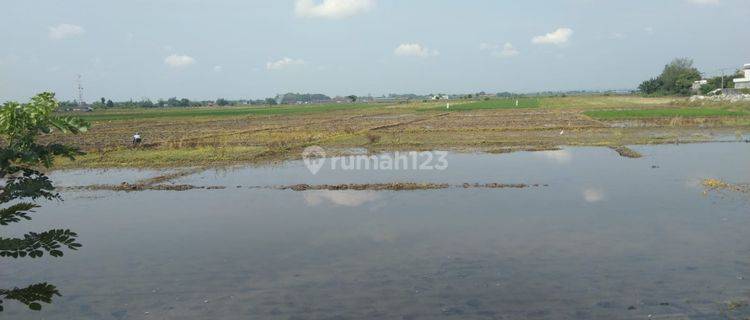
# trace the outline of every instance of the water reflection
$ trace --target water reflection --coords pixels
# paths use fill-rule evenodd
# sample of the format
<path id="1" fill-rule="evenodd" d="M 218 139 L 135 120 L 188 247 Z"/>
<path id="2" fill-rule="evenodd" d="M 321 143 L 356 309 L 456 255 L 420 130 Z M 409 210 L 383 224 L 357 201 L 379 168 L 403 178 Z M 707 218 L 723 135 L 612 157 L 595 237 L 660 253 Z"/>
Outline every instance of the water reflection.
<path id="1" fill-rule="evenodd" d="M 40 207 L 32 201 L 38 199 L 59 200 L 59 196 L 55 191 L 51 181 L 44 173 L 28 168 L 8 165 L 5 161 L 0 169 L 0 177 L 2 184 L 0 191 L 0 218 L 0 226 L 6 226 L 17 223 L 31 220 L 31 214 Z M 28 232 L 19 237 L 0 237 L 0 258 L 10 259 L 40 258 L 46 254 L 52 257 L 63 257 L 63 249 L 76 250 L 82 245 L 77 242 L 77 234 L 67 229 L 54 229 L 41 232 Z M 23 288 L 0 289 L 0 312 L 4 311 L 5 307 L 2 303 L 6 300 L 14 300 L 33 310 L 42 310 L 42 303 L 52 303 L 53 296 L 60 296 L 59 292 L 55 286 L 47 283 L 39 283 Z"/>
<path id="2" fill-rule="evenodd" d="M 534 152 L 533 154 L 538 157 L 562 164 L 570 163 L 573 158 L 572 153 L 568 150 L 562 149 L 564 150 L 550 150 Z"/>
<path id="3" fill-rule="evenodd" d="M 359 207 L 366 203 L 375 201 L 380 197 L 377 192 L 367 191 L 338 191 L 323 190 L 319 191 L 310 191 L 304 192 L 304 197 L 305 201 L 308 206 L 318 206 L 328 201 L 331 204 L 339 206 L 352 207 Z"/>
<path id="4" fill-rule="evenodd" d="M 625 160 L 609 149 L 572 148 L 549 157 L 537 153 L 452 155 L 450 169 L 439 173 L 322 172 L 318 178 L 305 175 L 305 167 L 292 165 L 276 168 L 246 168 L 221 176 L 203 174 L 183 178 L 201 185 L 385 182 L 402 181 L 464 182 L 547 182 L 550 187 L 522 189 L 460 189 L 396 192 L 352 191 L 319 191 L 301 192 L 260 189 L 197 190 L 182 192 L 151 191 L 136 193 L 84 192 L 66 193 L 66 203 L 45 205 L 27 226 L 33 229 L 69 224 L 85 238 L 86 250 L 51 264 L 22 261 L 0 267 L 0 282 L 27 285 L 41 279 L 60 285 L 66 295 L 34 316 L 47 319 L 250 319 L 646 319 L 651 318 L 740 319 L 750 316 L 750 308 L 741 306 L 750 291 L 750 274 L 747 202 L 703 196 L 700 188 L 687 187 L 687 181 L 703 175 L 738 182 L 750 181 L 750 144 L 709 144 L 697 145 L 636 147 L 646 158 Z M 1 316 L 11 319 L 28 319 L 28 313 L 7 312 Z M 562 171 L 559 159 L 569 161 Z"/>

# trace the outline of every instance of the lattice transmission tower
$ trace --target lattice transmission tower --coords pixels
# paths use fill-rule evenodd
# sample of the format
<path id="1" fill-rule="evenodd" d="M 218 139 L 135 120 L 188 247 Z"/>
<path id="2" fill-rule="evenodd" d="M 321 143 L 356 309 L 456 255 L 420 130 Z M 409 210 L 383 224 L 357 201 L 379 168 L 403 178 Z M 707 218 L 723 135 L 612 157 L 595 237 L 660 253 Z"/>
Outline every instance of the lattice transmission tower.
<path id="1" fill-rule="evenodd" d="M 76 84 L 77 102 L 79 107 L 83 107 L 86 105 L 83 94 L 82 78 L 82 74 L 78 74 L 77 77 Z"/>

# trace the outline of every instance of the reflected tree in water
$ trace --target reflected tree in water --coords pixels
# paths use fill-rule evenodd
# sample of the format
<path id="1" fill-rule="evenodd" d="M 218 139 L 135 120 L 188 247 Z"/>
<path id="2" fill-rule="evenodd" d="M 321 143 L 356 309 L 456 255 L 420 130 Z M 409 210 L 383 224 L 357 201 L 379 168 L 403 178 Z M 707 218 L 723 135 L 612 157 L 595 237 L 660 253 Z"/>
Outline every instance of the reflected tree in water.
<path id="1" fill-rule="evenodd" d="M 51 180 L 43 173 L 34 168 L 49 168 L 57 156 L 71 158 L 81 154 L 78 149 L 55 143 L 38 143 L 39 136 L 50 134 L 54 131 L 76 134 L 87 130 L 89 125 L 83 120 L 73 117 L 58 117 L 54 113 L 58 106 L 53 93 L 41 93 L 26 104 L 11 102 L 5 103 L 0 110 L 0 136 L 2 143 L 0 150 L 0 177 L 2 184 L 0 191 L 0 227 L 32 219 L 31 215 L 38 206 L 35 201 L 40 199 L 49 200 L 59 200 L 60 196 L 55 190 Z M 64 249 L 77 250 L 81 245 L 76 242 L 77 234 L 68 229 L 56 229 L 40 232 L 29 232 L 18 238 L 7 238 L 0 235 L 0 258 L 38 258 L 48 254 L 53 257 L 62 257 Z M 23 288 L 0 289 L 0 312 L 3 311 L 3 300 L 13 300 L 21 303 L 33 310 L 40 310 L 43 303 L 52 303 L 52 299 L 60 294 L 55 286 L 47 283 L 39 283 Z"/>

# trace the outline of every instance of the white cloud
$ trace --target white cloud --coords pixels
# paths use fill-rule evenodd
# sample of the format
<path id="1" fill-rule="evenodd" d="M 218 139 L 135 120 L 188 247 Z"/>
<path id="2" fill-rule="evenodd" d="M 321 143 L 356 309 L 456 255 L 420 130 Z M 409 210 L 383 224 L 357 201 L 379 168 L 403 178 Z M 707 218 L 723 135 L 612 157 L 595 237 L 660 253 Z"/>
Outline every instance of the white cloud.
<path id="1" fill-rule="evenodd" d="M 213 71 L 218 73 L 223 71 L 223 67 L 219 65 L 217 65 L 213 67 Z"/>
<path id="2" fill-rule="evenodd" d="M 567 43 L 572 35 L 574 33 L 572 29 L 568 28 L 559 28 L 552 32 L 545 35 L 537 36 L 532 39 L 532 43 L 537 44 L 550 44 L 561 45 Z"/>
<path id="3" fill-rule="evenodd" d="M 599 202 L 605 199 L 604 192 L 600 189 L 595 189 L 591 188 L 583 191 L 583 196 L 585 201 L 591 203 Z"/>
<path id="4" fill-rule="evenodd" d="M 510 43 L 505 43 L 503 47 L 502 51 L 500 51 L 500 56 L 506 57 L 510 57 L 515 56 L 519 54 L 519 51 Z"/>
<path id="5" fill-rule="evenodd" d="M 63 23 L 53 27 L 49 27 L 49 38 L 56 40 L 60 40 L 84 34 L 86 30 L 82 27 L 77 25 L 67 24 Z"/>
<path id="6" fill-rule="evenodd" d="M 701 5 L 716 5 L 720 4 L 720 0 L 687 0 L 689 3 Z"/>
<path id="7" fill-rule="evenodd" d="M 413 43 L 408 44 L 401 44 L 394 50 L 394 54 L 398 56 L 413 57 L 418 57 L 423 58 L 440 55 L 439 52 L 435 50 L 432 50 L 419 44 Z"/>
<path id="8" fill-rule="evenodd" d="M 185 55 L 172 54 L 164 59 L 164 63 L 170 67 L 175 68 L 183 68 L 187 67 L 196 63 L 195 59 L 189 56 Z"/>
<path id="9" fill-rule="evenodd" d="M 484 43 L 480 44 L 480 50 L 485 51 L 491 51 L 492 55 L 503 58 L 506 58 L 516 56 L 520 53 L 511 43 L 507 42 L 501 47 L 500 45 Z"/>
<path id="10" fill-rule="evenodd" d="M 311 0 L 297 0 L 295 4 L 295 12 L 297 16 L 308 18 L 323 18 L 336 19 L 349 17 L 368 11 L 375 6 L 375 0 L 322 0 L 322 2 L 318 2 Z"/>
<path id="11" fill-rule="evenodd" d="M 268 62 L 266 65 L 266 69 L 269 70 L 278 70 L 293 66 L 302 65 L 306 63 L 304 60 L 298 59 L 293 59 L 286 57 L 283 58 L 277 61 Z"/>

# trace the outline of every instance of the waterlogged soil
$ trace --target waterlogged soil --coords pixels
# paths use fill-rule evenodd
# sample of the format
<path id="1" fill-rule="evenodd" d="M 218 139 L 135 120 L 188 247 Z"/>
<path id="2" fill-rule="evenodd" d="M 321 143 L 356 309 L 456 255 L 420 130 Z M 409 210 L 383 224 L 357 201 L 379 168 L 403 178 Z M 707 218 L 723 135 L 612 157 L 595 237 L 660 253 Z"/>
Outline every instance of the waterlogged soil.
<path id="1" fill-rule="evenodd" d="M 750 143 L 715 143 L 629 147 L 643 157 L 627 159 L 607 148 L 578 148 L 505 154 L 449 154 L 447 170 L 351 171 L 323 167 L 315 176 L 298 160 L 271 167 L 216 168 L 185 174 L 168 173 L 168 179 L 150 179 L 162 173 L 133 171 L 87 171 L 101 180 L 73 172 L 55 175 L 63 186 L 130 183 L 203 186 L 207 189 L 119 192 L 111 190 L 63 189 L 63 202 L 42 203 L 31 221 L 2 228 L 9 236 L 51 228 L 69 228 L 78 233 L 83 247 L 58 259 L 1 261 L 0 282 L 5 288 L 46 281 L 57 286 L 62 295 L 35 314 L 11 301 L 4 301 L 3 319 L 562 319 L 744 319 L 750 316 L 750 276 L 749 199 L 746 193 L 732 191 L 731 186 L 750 183 Z M 393 190 L 398 181 L 440 187 L 403 191 Z M 515 187 L 486 187 L 499 182 L 522 183 Z M 247 186 L 306 186 L 297 188 L 251 188 Z M 706 184 L 706 178 L 723 182 Z"/>

